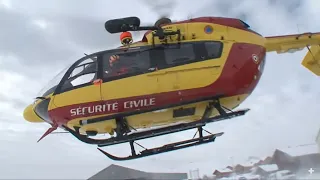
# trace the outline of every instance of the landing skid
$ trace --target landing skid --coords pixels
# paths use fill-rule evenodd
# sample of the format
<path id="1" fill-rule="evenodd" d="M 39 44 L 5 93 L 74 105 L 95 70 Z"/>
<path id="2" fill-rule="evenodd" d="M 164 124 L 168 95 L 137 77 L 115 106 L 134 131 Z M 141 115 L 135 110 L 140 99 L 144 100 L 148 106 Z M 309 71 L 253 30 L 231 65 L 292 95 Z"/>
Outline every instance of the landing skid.
<path id="1" fill-rule="evenodd" d="M 126 157 L 121 157 L 115 156 L 106 152 L 99 148 L 97 149 L 100 151 L 109 158 L 113 160 L 119 161 L 136 159 L 144 157 L 163 153 L 177 150 L 199 145 L 204 144 L 215 141 L 216 137 L 218 137 L 224 134 L 223 132 L 215 134 L 211 134 L 206 136 L 202 136 L 202 127 L 199 128 L 201 128 L 201 132 L 198 138 L 195 138 L 183 141 L 167 144 L 160 147 L 150 148 L 152 149 L 146 149 L 142 151 L 138 154 L 136 153 L 134 145 L 134 141 L 130 141 L 131 153 L 132 154 Z M 139 144 L 138 145 L 140 146 L 144 148 L 144 147 Z"/>
<path id="2" fill-rule="evenodd" d="M 159 136 L 188 130 L 196 128 L 205 126 L 208 123 L 216 122 L 220 121 L 225 120 L 239 116 L 243 115 L 249 110 L 241 110 L 239 111 L 228 113 L 225 115 L 221 115 L 211 118 L 203 119 L 195 122 L 170 126 L 156 129 L 146 131 L 137 133 L 134 133 L 126 136 L 120 137 L 110 138 L 107 140 L 97 145 L 100 147 L 108 146 L 118 144 L 145 139 Z"/>
<path id="3" fill-rule="evenodd" d="M 124 157 L 118 157 L 110 154 L 106 152 L 99 148 L 98 149 L 109 158 L 115 160 L 130 160 L 148 156 L 172 151 L 198 145 L 205 144 L 210 142 L 214 142 L 216 137 L 223 135 L 223 132 L 215 134 L 211 134 L 203 137 L 203 127 L 208 123 L 216 122 L 229 119 L 240 116 L 245 115 L 250 109 L 246 109 L 237 111 L 232 111 L 226 112 L 222 107 L 218 101 L 210 104 L 206 109 L 204 113 L 202 118 L 198 121 L 190 123 L 174 125 L 166 127 L 151 130 L 129 134 L 130 135 L 123 135 L 106 139 L 94 139 L 90 138 L 85 135 L 81 135 L 77 130 L 75 131 L 65 126 L 63 127 L 81 141 L 90 144 L 95 144 L 99 146 L 97 147 L 102 147 L 129 142 L 131 149 L 131 155 Z M 192 129 L 198 129 L 199 134 L 199 138 L 194 138 L 187 140 L 164 145 L 164 146 L 146 149 L 137 154 L 135 150 L 134 145 L 135 141 L 154 137 L 183 131 Z M 210 118 L 209 116 L 213 110 L 213 109 L 217 109 L 220 115 Z"/>

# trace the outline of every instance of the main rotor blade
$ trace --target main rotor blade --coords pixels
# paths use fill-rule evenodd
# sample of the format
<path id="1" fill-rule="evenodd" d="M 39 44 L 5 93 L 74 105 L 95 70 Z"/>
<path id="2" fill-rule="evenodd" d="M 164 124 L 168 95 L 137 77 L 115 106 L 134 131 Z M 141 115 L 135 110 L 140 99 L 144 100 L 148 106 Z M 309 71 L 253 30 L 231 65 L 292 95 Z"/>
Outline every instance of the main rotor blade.
<path id="1" fill-rule="evenodd" d="M 151 10 L 158 14 L 159 18 L 159 19 L 165 17 L 169 18 L 173 9 L 176 5 L 176 1 L 170 0 L 151 0 L 153 1 L 147 0 L 142 0 L 145 4 L 149 6 Z"/>

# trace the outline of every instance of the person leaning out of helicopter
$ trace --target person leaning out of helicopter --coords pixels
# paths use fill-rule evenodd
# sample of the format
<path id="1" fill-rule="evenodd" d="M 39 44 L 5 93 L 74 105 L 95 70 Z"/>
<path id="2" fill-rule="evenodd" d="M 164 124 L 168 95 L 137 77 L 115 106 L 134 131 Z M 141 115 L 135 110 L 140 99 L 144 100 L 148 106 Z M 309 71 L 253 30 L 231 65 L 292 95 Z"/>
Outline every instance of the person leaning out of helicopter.
<path id="1" fill-rule="evenodd" d="M 123 66 L 122 67 L 120 66 L 119 68 L 119 64 L 120 56 L 115 54 L 116 55 L 111 55 L 109 59 L 109 64 L 112 71 L 111 73 L 114 75 L 119 75 L 124 74 L 128 72 L 128 68 Z M 132 35 L 130 32 L 123 32 L 120 36 L 120 40 L 122 45 L 128 45 L 132 43 L 133 42 Z"/>
<path id="2" fill-rule="evenodd" d="M 109 63 L 111 71 L 111 74 L 114 75 L 119 75 L 126 74 L 128 72 L 128 68 L 120 65 L 120 56 L 118 55 L 111 55 L 109 59 Z"/>

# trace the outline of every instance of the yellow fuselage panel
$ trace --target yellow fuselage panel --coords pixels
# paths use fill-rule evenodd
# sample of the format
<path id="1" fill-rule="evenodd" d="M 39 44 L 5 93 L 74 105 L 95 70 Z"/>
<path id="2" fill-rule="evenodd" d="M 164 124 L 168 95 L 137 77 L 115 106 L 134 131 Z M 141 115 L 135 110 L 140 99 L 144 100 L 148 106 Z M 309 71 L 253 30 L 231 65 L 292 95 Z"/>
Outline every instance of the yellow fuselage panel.
<path id="1" fill-rule="evenodd" d="M 162 126 L 171 124 L 176 123 L 186 123 L 190 122 L 197 121 L 202 117 L 205 110 L 209 103 L 209 101 L 205 101 L 203 102 L 195 103 L 177 107 L 173 108 L 169 108 L 157 111 L 141 114 L 131 116 L 127 117 L 127 121 L 129 126 L 136 129 L 143 128 L 147 128 L 157 126 Z M 100 134 L 104 133 L 108 133 L 113 134 L 113 131 L 116 127 L 116 123 L 115 119 L 111 119 L 106 121 L 92 124 L 86 125 L 81 126 L 80 132 L 84 134 L 87 131 L 96 131 Z M 230 97 L 222 98 L 220 99 L 221 105 L 229 109 L 233 109 L 237 107 L 241 103 L 250 95 L 244 94 Z M 196 107 L 196 111 L 194 115 L 190 116 L 181 117 L 173 118 L 172 115 L 174 110 L 180 108 L 188 108 L 191 107 Z M 74 126 L 79 126 L 78 122 L 83 119 L 79 118 L 81 119 L 76 119 L 69 122 L 68 125 L 71 129 Z M 215 109 L 209 117 L 213 117 L 220 114 Z"/>
<path id="2" fill-rule="evenodd" d="M 97 101 L 101 100 L 100 87 L 99 85 L 92 85 L 94 84 L 79 88 L 69 91 L 64 92 L 60 94 L 54 96 L 52 104 L 49 106 L 49 110 L 59 107 L 60 107 L 77 104 L 85 103 L 90 102 Z"/>
<path id="3" fill-rule="evenodd" d="M 44 122 L 35 112 L 33 108 L 33 104 L 29 104 L 31 105 L 28 105 L 25 109 L 23 113 L 23 116 L 25 120 L 33 123 L 40 123 Z"/>

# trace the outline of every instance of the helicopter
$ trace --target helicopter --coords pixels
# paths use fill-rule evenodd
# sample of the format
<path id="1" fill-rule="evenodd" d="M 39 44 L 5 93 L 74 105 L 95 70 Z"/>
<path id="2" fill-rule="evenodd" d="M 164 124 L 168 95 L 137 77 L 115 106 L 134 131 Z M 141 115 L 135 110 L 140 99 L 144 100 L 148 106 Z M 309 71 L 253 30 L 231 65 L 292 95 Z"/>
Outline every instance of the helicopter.
<path id="1" fill-rule="evenodd" d="M 121 46 L 115 48 L 88 54 L 75 62 L 56 77 L 57 83 L 51 84 L 43 90 L 33 103 L 26 107 L 23 114 L 25 120 L 34 123 L 47 123 L 51 126 L 38 141 L 60 128 L 71 134 L 80 141 L 98 146 L 98 150 L 108 157 L 114 160 L 130 160 L 213 142 L 225 132 L 211 133 L 204 129 L 205 124 L 226 120 L 245 115 L 250 109 L 235 110 L 239 105 L 247 99 L 257 86 L 263 73 L 268 52 L 285 53 L 291 53 L 308 48 L 307 53 L 302 62 L 303 66 L 316 75 L 320 76 L 320 33 L 307 33 L 265 37 L 251 29 L 247 23 L 237 18 L 219 17 L 198 17 L 174 22 L 169 18 L 162 17 L 152 25 L 142 26 L 138 17 L 133 16 L 116 19 L 112 19 L 105 22 L 105 30 L 112 34 L 121 33 L 120 38 Z M 135 145 L 136 141 L 192 129 L 197 130 L 198 137 L 157 147 L 147 148 L 140 152 L 136 152 Z M 102 147 L 110 146 L 124 143 L 130 143 L 131 155 L 120 157 L 102 150 Z M 134 42 L 131 32 L 146 31 L 140 41 Z M 110 137 L 103 139 L 93 138 L 101 134 L 109 134 Z"/>

